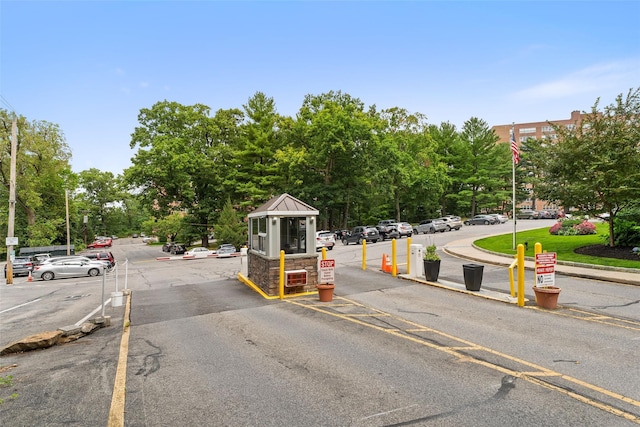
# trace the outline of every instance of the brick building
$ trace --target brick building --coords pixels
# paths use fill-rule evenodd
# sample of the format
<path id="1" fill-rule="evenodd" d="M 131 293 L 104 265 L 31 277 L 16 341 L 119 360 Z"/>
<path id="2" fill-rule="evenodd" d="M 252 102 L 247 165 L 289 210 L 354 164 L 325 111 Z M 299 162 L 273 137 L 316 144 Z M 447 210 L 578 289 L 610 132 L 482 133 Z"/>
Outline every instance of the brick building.
<path id="1" fill-rule="evenodd" d="M 516 142 L 520 145 L 529 138 L 534 138 L 540 140 L 545 139 L 556 140 L 556 136 L 553 128 L 550 123 L 557 125 L 563 125 L 569 127 L 575 127 L 580 121 L 583 115 L 578 111 L 572 111 L 569 119 L 543 121 L 541 122 L 518 123 L 493 126 L 492 128 L 499 138 L 499 142 L 509 143 L 511 129 L 514 128 Z M 528 198 L 516 206 L 520 209 L 532 209 L 536 210 L 559 209 L 560 207 L 552 203 L 543 200 Z"/>

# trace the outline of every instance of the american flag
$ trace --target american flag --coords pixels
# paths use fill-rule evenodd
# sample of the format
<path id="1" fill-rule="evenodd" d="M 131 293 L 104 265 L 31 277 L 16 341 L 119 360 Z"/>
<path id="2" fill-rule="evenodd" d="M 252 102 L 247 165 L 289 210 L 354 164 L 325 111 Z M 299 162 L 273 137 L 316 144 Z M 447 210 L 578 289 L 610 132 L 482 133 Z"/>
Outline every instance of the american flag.
<path id="1" fill-rule="evenodd" d="M 518 164 L 519 162 L 519 150 L 515 137 L 515 132 L 513 128 L 512 128 L 510 132 L 510 140 L 511 150 L 513 154 L 513 160 L 514 164 Z"/>

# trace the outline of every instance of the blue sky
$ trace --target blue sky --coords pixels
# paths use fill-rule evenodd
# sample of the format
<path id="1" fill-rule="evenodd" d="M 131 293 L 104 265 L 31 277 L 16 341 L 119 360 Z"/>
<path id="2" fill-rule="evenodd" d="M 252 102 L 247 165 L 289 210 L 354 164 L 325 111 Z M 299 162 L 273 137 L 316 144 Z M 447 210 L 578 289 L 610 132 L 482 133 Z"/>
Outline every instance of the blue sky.
<path id="1" fill-rule="evenodd" d="M 139 111 L 165 99 L 187 105 L 202 103 L 216 110 L 241 107 L 259 90 L 274 99 L 279 113 L 294 117 L 306 95 L 339 90 L 379 109 L 397 107 L 425 114 L 431 124 L 449 121 L 460 128 L 470 117 L 478 117 L 493 125 L 569 118 L 572 110 L 588 110 L 599 97 L 603 106 L 614 101 L 616 95 L 640 86 L 640 1 L 471 1 L 353 2 L 291 1 L 287 2 L 247 1 L 231 2 L 209 1 L 0 1 L 0 106 L 33 120 L 45 120 L 60 125 L 73 154 L 72 165 L 76 172 L 94 167 L 120 175 L 136 152 L 129 145 Z"/>

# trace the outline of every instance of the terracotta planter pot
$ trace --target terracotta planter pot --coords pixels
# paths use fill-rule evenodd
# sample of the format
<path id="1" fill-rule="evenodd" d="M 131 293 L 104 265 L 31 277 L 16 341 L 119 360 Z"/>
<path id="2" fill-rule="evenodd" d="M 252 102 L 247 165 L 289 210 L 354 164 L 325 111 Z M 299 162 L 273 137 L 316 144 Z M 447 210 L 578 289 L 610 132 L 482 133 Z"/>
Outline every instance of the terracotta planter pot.
<path id="1" fill-rule="evenodd" d="M 559 294 L 561 290 L 560 288 L 554 286 L 550 286 L 538 287 L 534 286 L 533 288 L 535 293 L 536 300 L 536 304 L 540 307 L 549 309 L 553 309 L 557 308 L 557 303 Z"/>
<path id="2" fill-rule="evenodd" d="M 335 285 L 333 284 L 318 284 L 317 286 L 319 297 L 319 301 L 324 302 L 331 302 L 333 298 L 333 296 Z"/>

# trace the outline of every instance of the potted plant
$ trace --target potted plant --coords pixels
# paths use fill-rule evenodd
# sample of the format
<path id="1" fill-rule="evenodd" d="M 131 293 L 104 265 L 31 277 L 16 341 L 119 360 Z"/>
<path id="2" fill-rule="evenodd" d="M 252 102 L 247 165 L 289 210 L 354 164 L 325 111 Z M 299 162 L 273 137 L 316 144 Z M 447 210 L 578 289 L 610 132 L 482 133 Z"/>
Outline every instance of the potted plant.
<path id="1" fill-rule="evenodd" d="M 550 309 L 554 309 L 557 308 L 558 304 L 557 302 L 561 289 L 555 286 L 535 286 L 533 287 L 535 295 L 536 303 L 539 307 Z"/>
<path id="2" fill-rule="evenodd" d="M 427 281 L 437 281 L 439 275 L 441 259 L 440 258 L 436 251 L 436 244 L 431 244 L 425 247 L 425 252 L 423 258 L 423 263 L 425 275 Z"/>

